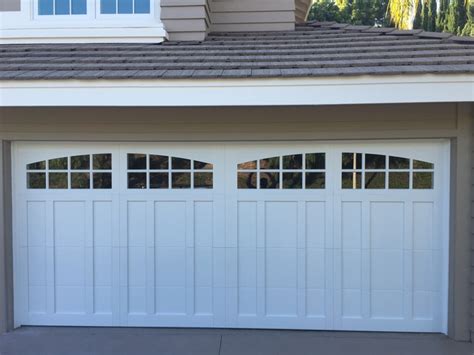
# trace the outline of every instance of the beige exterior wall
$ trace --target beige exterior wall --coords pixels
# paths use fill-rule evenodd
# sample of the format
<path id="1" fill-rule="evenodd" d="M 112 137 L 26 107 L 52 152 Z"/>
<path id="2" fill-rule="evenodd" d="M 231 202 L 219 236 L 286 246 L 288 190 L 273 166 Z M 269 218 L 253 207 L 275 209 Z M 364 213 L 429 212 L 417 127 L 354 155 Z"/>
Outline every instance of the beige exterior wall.
<path id="1" fill-rule="evenodd" d="M 211 31 L 216 32 L 255 31 L 275 31 L 290 30 L 294 29 L 295 21 L 295 0 L 212 0 L 210 4 L 211 8 Z"/>
<path id="2" fill-rule="evenodd" d="M 401 139 L 446 138 L 451 139 L 453 148 L 452 161 L 451 228 L 449 330 L 450 337 L 460 340 L 469 340 L 471 319 L 470 300 L 474 301 L 470 288 L 474 289 L 474 278 L 470 278 L 474 267 L 474 249 L 471 254 L 471 241 L 474 237 L 471 225 L 474 221 L 471 211 L 472 198 L 470 192 L 474 187 L 471 169 L 466 169 L 474 160 L 472 145 L 471 104 L 412 104 L 408 105 L 376 105 L 301 107 L 178 108 L 17 108 L 0 109 L 0 140 L 113 141 L 238 141 L 384 139 Z M 5 197 L 10 194 L 7 187 L 0 205 L 9 207 Z M 11 255 L 11 246 L 4 246 L 6 255 Z M 4 176 L 9 177 L 9 169 L 4 169 Z M 8 229 L 5 234 L 8 241 Z"/>
<path id="3" fill-rule="evenodd" d="M 20 109 L 8 108 L 0 109 L 0 139 L 15 140 L 27 139 L 80 140 L 186 140 L 190 141 L 209 140 L 213 141 L 228 140 L 269 140 L 314 139 L 433 138 L 454 138 L 458 136 L 457 107 L 453 104 L 423 104 L 417 105 L 330 106 L 318 107 L 206 108 L 99 108 L 94 109 L 82 108 L 69 109 L 65 108 L 24 108 Z"/>
<path id="4" fill-rule="evenodd" d="M 0 0 L 0 12 L 13 11 L 20 11 L 21 7 L 21 0 Z"/>
<path id="5" fill-rule="evenodd" d="M 11 144 L 0 139 L 0 170 L 4 173 L 0 175 L 0 335 L 13 327 L 13 262 L 12 243 L 12 212 L 11 189 Z"/>
<path id="6" fill-rule="evenodd" d="M 170 41 L 201 41 L 205 39 L 210 27 L 209 9 L 208 0 L 161 0 L 161 16 L 164 26 L 168 33 Z"/>
<path id="7" fill-rule="evenodd" d="M 182 41 L 191 40 L 204 40 L 208 31 L 217 32 L 280 31 L 295 29 L 295 22 L 300 23 L 304 21 L 312 0 L 161 0 L 162 12 L 161 16 L 166 30 L 168 31 L 170 40 Z"/>

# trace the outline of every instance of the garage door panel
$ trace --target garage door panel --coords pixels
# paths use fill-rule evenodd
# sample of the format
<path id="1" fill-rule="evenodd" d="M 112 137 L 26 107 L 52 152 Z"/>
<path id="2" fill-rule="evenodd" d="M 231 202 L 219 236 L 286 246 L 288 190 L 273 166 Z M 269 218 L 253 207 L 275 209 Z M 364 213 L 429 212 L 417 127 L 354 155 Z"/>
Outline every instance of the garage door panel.
<path id="1" fill-rule="evenodd" d="M 155 201 L 155 242 L 158 247 L 180 247 L 184 248 L 186 245 L 186 201 Z"/>
<path id="2" fill-rule="evenodd" d="M 332 243 L 332 239 L 328 235 L 327 215 L 328 203 L 325 201 L 305 201 L 305 234 L 306 238 L 305 245 L 308 248 L 321 248 L 330 247 Z"/>
<path id="3" fill-rule="evenodd" d="M 265 244 L 267 248 L 296 248 L 297 244 L 298 230 L 298 204 L 294 201 L 287 201 L 283 202 L 275 201 L 265 201 Z"/>
<path id="4" fill-rule="evenodd" d="M 440 238 L 436 238 L 436 236 L 433 232 L 435 207 L 433 202 L 430 201 L 426 202 L 419 202 L 415 201 L 413 204 L 413 235 L 414 249 L 441 249 Z"/>
<path id="5" fill-rule="evenodd" d="M 400 250 L 403 246 L 404 229 L 405 225 L 404 210 L 404 202 L 380 202 L 370 201 L 370 231 L 371 249 L 395 249 Z"/>
<path id="6" fill-rule="evenodd" d="M 26 232 L 27 239 L 22 239 L 21 246 L 46 246 L 46 205 L 46 201 L 36 201 L 26 201 L 27 207 L 26 215 L 26 219 L 27 233 Z"/>

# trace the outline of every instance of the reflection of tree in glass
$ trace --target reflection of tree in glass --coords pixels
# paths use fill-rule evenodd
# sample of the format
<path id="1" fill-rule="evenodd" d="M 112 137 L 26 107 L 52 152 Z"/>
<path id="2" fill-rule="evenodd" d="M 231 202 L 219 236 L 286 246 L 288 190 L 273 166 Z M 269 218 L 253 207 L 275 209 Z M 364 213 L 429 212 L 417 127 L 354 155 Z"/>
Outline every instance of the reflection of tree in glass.
<path id="1" fill-rule="evenodd" d="M 189 173 L 173 173 L 172 176 L 172 187 L 175 188 L 190 188 L 191 186 L 191 174 Z"/>
<path id="2" fill-rule="evenodd" d="M 93 157 L 93 169 L 100 170 L 108 170 L 112 169 L 112 155 L 110 154 L 94 154 Z"/>
<path id="3" fill-rule="evenodd" d="M 27 165 L 27 169 L 30 170 L 45 170 L 46 168 L 46 163 L 45 161 L 42 161 L 33 163 Z"/>
<path id="4" fill-rule="evenodd" d="M 93 173 L 93 185 L 94 189 L 108 189 L 112 188 L 112 174 L 110 173 Z"/>
<path id="5" fill-rule="evenodd" d="M 392 189 L 408 189 L 409 187 L 409 172 L 390 172 L 389 175 L 389 188 Z"/>
<path id="6" fill-rule="evenodd" d="M 358 153 L 342 153 L 342 169 L 361 169 L 362 167 L 362 154 Z"/>
<path id="7" fill-rule="evenodd" d="M 80 156 L 72 156 L 71 159 L 71 169 L 76 170 L 86 170 L 90 168 L 90 156 L 88 155 L 82 155 Z"/>
<path id="8" fill-rule="evenodd" d="M 260 168 L 269 170 L 272 169 L 279 169 L 280 158 L 278 157 L 271 157 L 273 158 L 269 158 L 260 160 Z"/>
<path id="9" fill-rule="evenodd" d="M 302 188 L 302 173 L 283 173 L 283 188 L 288 189 L 296 188 L 297 189 Z"/>
<path id="10" fill-rule="evenodd" d="M 433 187 L 433 173 L 429 172 L 414 172 L 413 175 L 413 188 L 418 189 L 432 189 Z"/>
<path id="11" fill-rule="evenodd" d="M 28 173 L 27 179 L 28 181 L 27 186 L 28 184 L 28 188 L 33 189 L 42 189 L 46 188 L 46 173 Z"/>
<path id="12" fill-rule="evenodd" d="M 197 188 L 212 188 L 213 186 L 213 174 L 211 173 L 201 173 L 195 172 L 194 175 L 194 187 Z"/>
<path id="13" fill-rule="evenodd" d="M 241 170 L 249 170 L 256 169 L 257 167 L 257 161 L 249 161 L 244 163 L 238 164 L 238 169 Z"/>
<path id="14" fill-rule="evenodd" d="M 297 154 L 299 155 L 292 155 L 284 156 L 283 159 L 283 169 L 302 169 L 302 154 Z"/>
<path id="15" fill-rule="evenodd" d="M 317 169 L 324 170 L 325 168 L 325 153 L 312 153 L 310 154 L 306 154 L 306 169 Z"/>
<path id="16" fill-rule="evenodd" d="M 128 169 L 133 170 L 147 169 L 146 168 L 146 155 L 144 154 L 133 154 L 129 153 L 128 156 Z"/>
<path id="17" fill-rule="evenodd" d="M 385 188 L 385 173 L 383 172 L 367 172 L 365 175 L 365 188 L 380 189 L 381 189 Z"/>
<path id="18" fill-rule="evenodd" d="M 279 184 L 279 173 L 261 173 L 260 176 L 260 188 L 265 189 L 274 189 L 278 188 Z"/>
<path id="19" fill-rule="evenodd" d="M 256 185 L 257 173 L 255 172 L 245 173 L 247 172 L 239 172 L 238 175 L 238 188 L 243 189 L 247 188 L 251 189 L 255 189 L 257 187 Z"/>
<path id="20" fill-rule="evenodd" d="M 68 174 L 66 173 L 50 173 L 49 176 L 49 187 L 55 189 L 67 189 L 68 187 Z"/>
<path id="21" fill-rule="evenodd" d="M 212 170 L 213 168 L 213 164 L 200 161 L 194 161 L 194 169 L 197 170 Z"/>
<path id="22" fill-rule="evenodd" d="M 53 159 L 49 160 L 48 165 L 49 169 L 54 170 L 66 170 L 68 167 L 68 161 L 67 157 L 65 157 L 61 158 Z"/>

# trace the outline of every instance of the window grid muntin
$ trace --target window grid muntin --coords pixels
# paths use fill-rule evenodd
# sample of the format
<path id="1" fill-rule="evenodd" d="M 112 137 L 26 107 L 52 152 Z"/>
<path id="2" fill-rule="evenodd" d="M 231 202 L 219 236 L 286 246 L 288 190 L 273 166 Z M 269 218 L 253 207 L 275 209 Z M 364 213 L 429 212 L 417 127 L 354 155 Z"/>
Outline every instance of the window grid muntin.
<path id="1" fill-rule="evenodd" d="M 27 176 L 26 183 L 28 190 L 62 190 L 60 191 L 69 190 L 109 190 L 112 188 L 112 169 L 93 169 L 93 161 L 94 155 L 110 155 L 112 160 L 112 153 L 91 153 L 89 154 L 80 154 L 64 157 L 45 159 L 45 169 L 28 169 L 28 165 L 30 165 L 43 162 L 39 161 L 27 164 L 26 172 Z M 72 173 L 89 173 L 89 188 L 72 188 Z M 58 173 L 67 173 L 67 188 L 50 188 L 50 174 L 55 174 Z M 35 188 L 29 187 L 28 173 L 45 173 L 45 188 Z M 111 186 L 104 188 L 94 188 L 94 173 L 110 173 Z M 81 156 L 85 156 L 89 155 L 89 169 L 72 169 L 72 165 L 71 161 L 73 157 Z M 63 158 L 67 158 L 67 169 L 50 169 L 50 160 L 62 159 Z"/>
<path id="2" fill-rule="evenodd" d="M 419 190 L 429 190 L 434 189 L 434 178 L 435 168 L 434 164 L 426 161 L 422 161 L 418 159 L 405 158 L 409 161 L 409 169 L 400 169 L 390 168 L 390 157 L 401 158 L 405 157 L 390 155 L 385 155 L 385 169 L 366 169 L 366 154 L 381 155 L 383 154 L 371 153 L 347 152 L 341 153 L 341 159 L 343 154 L 361 154 L 361 169 L 343 169 L 341 160 L 341 172 L 340 176 L 341 180 L 341 189 L 346 190 Z M 385 173 L 385 183 L 384 188 L 366 188 L 366 173 L 370 173 L 375 172 Z M 343 188 L 342 173 L 361 173 L 361 188 Z M 408 188 L 390 188 L 390 173 L 409 173 Z M 431 173 L 431 188 L 414 188 L 414 173 Z M 429 164 L 434 167 L 430 169 L 413 168 L 414 162 L 415 160 L 420 162 Z"/>
<path id="3" fill-rule="evenodd" d="M 276 156 L 261 158 L 262 159 L 251 160 L 237 164 L 237 188 L 240 190 L 314 190 L 324 190 L 326 187 L 327 175 L 326 170 L 327 172 L 326 152 L 311 152 L 307 153 L 299 153 L 282 155 L 277 157 Z M 284 181 L 283 176 L 284 173 L 300 173 L 302 176 L 302 188 L 283 188 Z M 306 187 L 306 173 L 324 173 L 324 187 L 320 188 L 310 188 Z M 306 155 L 323 154 L 325 169 L 306 169 Z M 302 155 L 302 169 L 283 169 L 283 158 L 287 156 L 292 156 L 295 155 Z M 261 188 L 261 175 L 268 173 L 278 173 L 278 188 Z M 239 174 L 247 174 L 253 173 L 256 174 L 256 188 L 246 187 L 238 187 L 239 179 Z M 279 169 L 267 169 L 261 167 L 261 160 L 267 160 L 275 158 L 279 158 Z M 238 167 L 248 163 L 252 163 L 256 160 L 256 169 L 244 169 Z"/>
<path id="4" fill-rule="evenodd" d="M 211 165 L 213 169 L 194 169 L 194 161 L 203 162 L 202 160 L 198 160 L 178 157 L 169 155 L 137 153 L 127 153 L 127 189 L 134 190 L 188 190 L 192 189 L 209 190 L 214 188 L 214 164 L 205 162 L 206 164 Z M 150 176 L 153 173 L 168 173 L 168 188 L 150 188 L 151 183 Z M 146 159 L 146 169 L 128 169 L 128 158 L 130 154 L 136 154 L 145 155 Z M 190 182 L 189 187 L 181 188 L 177 187 L 173 187 L 172 182 L 173 182 L 172 175 L 174 173 L 190 173 Z M 195 187 L 194 176 L 195 178 L 195 173 L 199 173 L 202 172 L 206 172 L 212 174 L 211 187 Z M 146 179 L 144 188 L 135 188 L 129 187 L 129 173 L 145 173 Z M 154 155 L 157 155 L 167 157 L 168 161 L 168 169 L 150 169 L 150 156 Z M 172 158 L 178 158 L 188 160 L 190 161 L 190 169 L 172 169 Z"/>
<path id="5" fill-rule="evenodd" d="M 115 4 L 114 7 L 114 12 L 103 12 L 103 4 L 104 0 L 96 0 L 96 6 L 98 10 L 98 13 L 102 16 L 112 16 L 117 15 L 121 16 L 134 15 L 149 15 L 152 13 L 153 9 L 153 0 L 146 0 L 148 4 L 148 12 L 137 12 L 137 0 L 131 0 L 132 4 L 131 9 L 132 7 L 132 12 L 119 12 L 119 0 L 110 0 Z"/>
<path id="6" fill-rule="evenodd" d="M 36 13 L 37 16 L 43 17 L 60 16 L 58 17 L 67 16 L 87 16 L 89 12 L 88 0 L 81 0 L 84 1 L 85 2 L 84 7 L 85 12 L 75 13 L 73 13 L 73 7 L 74 9 L 73 3 L 75 0 L 68 0 L 68 13 L 57 13 L 57 4 L 56 4 L 58 0 L 51 0 L 52 2 L 52 13 L 40 13 L 41 5 L 41 3 L 40 5 L 41 0 L 36 0 L 36 4 L 37 8 Z"/>

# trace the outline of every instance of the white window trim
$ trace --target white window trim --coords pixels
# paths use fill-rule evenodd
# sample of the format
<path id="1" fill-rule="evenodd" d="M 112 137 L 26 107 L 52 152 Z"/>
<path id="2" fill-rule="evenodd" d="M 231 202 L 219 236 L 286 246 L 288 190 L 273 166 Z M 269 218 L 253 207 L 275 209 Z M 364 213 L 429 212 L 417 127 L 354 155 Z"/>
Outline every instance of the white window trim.
<path id="1" fill-rule="evenodd" d="M 161 20 L 161 13 L 160 0 L 150 0 L 150 14 L 100 14 L 100 0 L 87 0 L 87 15 L 38 15 L 38 9 L 37 0 L 21 0 L 21 12 L 0 12 L 0 44 L 11 43 L 78 43 L 125 42 L 158 43 L 164 41 L 168 36 Z"/>

